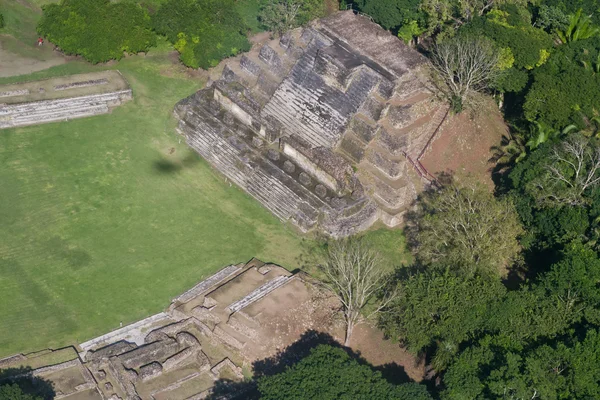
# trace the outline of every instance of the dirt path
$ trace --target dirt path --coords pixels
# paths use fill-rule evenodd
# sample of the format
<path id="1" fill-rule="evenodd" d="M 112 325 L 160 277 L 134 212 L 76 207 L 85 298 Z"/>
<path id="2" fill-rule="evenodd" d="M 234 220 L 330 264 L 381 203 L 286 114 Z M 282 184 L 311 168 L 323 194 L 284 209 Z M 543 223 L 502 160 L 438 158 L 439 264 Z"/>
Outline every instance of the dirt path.
<path id="1" fill-rule="evenodd" d="M 39 59 L 25 57 L 8 51 L 3 49 L 1 41 L 0 43 L 0 77 L 7 77 L 27 74 L 49 68 L 66 62 L 65 58 L 57 54 L 57 55 L 45 60 L 37 60 Z"/>

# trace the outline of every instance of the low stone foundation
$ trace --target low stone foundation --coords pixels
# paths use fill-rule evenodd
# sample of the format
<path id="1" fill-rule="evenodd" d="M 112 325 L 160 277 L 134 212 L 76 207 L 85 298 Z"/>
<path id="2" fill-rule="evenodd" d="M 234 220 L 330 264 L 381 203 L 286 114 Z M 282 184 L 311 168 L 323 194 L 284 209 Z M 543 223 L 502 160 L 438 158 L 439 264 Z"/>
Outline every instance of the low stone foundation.
<path id="1" fill-rule="evenodd" d="M 71 76 L 4 86 L 0 87 L 0 96 L 5 104 L 0 105 L 0 129 L 62 121 L 107 113 L 113 108 L 120 105 L 124 102 L 132 99 L 132 92 L 127 83 L 118 71 L 106 71 L 98 73 L 75 75 Z"/>

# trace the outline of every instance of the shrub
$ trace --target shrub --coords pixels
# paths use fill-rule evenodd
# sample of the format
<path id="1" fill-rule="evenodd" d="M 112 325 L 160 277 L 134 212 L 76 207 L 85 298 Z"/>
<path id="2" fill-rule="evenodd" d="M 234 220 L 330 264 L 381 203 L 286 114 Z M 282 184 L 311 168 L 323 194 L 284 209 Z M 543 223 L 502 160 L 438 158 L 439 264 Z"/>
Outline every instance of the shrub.
<path id="1" fill-rule="evenodd" d="M 147 51 L 156 44 L 156 36 L 151 30 L 150 17 L 140 6 L 133 3 L 112 3 L 108 0 L 63 0 L 58 4 L 50 4 L 43 7 L 43 15 L 37 28 L 39 33 L 58 46 L 67 54 L 74 54 L 83 56 L 87 61 L 94 63 L 104 62 L 113 59 L 121 59 L 125 52 L 132 54 Z"/>
<path id="2" fill-rule="evenodd" d="M 180 54 L 181 61 L 188 67 L 205 69 L 215 66 L 223 59 L 250 49 L 250 44 L 245 35 L 247 28 L 243 23 L 233 0 L 169 0 L 161 6 L 152 19 L 153 26 L 157 33 L 163 35 L 173 44 Z"/>

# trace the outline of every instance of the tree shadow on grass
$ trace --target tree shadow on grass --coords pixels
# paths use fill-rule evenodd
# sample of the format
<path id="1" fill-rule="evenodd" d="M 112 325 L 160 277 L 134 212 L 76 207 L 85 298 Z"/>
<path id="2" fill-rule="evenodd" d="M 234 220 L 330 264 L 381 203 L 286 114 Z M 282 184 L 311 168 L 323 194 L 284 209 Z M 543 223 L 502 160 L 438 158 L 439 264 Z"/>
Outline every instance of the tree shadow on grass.
<path id="1" fill-rule="evenodd" d="M 11 368 L 0 370 L 0 386 L 17 384 L 24 394 L 25 394 L 40 398 L 44 400 L 52 400 L 56 395 L 51 382 L 42 378 L 33 375 L 33 370 L 29 367 L 21 367 L 17 368 Z"/>
<path id="2" fill-rule="evenodd" d="M 406 373 L 403 367 L 395 363 L 390 363 L 377 367 L 373 367 L 361 356 L 360 352 L 356 352 L 349 348 L 345 347 L 327 333 L 312 330 L 308 330 L 295 342 L 273 356 L 253 363 L 254 380 L 247 380 L 239 382 L 223 379 L 218 380 L 215 384 L 212 394 L 207 398 L 214 400 L 226 398 L 231 399 L 259 399 L 260 395 L 255 380 L 265 376 L 270 376 L 282 373 L 288 368 L 292 367 L 310 354 L 313 349 L 322 344 L 342 349 L 352 358 L 362 365 L 367 365 L 377 371 L 381 372 L 383 378 L 393 385 L 414 382 Z"/>
<path id="3" fill-rule="evenodd" d="M 155 172 L 162 174 L 171 174 L 180 172 L 184 169 L 192 167 L 196 164 L 200 162 L 200 156 L 196 153 L 190 149 L 188 149 L 183 157 L 178 159 L 177 158 L 169 159 L 162 157 L 159 159 L 154 161 L 152 165 Z M 170 150 L 174 152 L 174 148 Z"/>

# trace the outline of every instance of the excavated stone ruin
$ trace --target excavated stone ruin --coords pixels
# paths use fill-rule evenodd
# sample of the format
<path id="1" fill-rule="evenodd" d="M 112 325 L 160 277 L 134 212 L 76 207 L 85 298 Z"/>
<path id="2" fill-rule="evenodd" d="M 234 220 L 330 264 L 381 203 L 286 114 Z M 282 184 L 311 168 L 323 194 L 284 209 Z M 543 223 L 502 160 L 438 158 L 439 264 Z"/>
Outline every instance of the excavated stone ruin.
<path id="1" fill-rule="evenodd" d="M 132 99 L 132 91 L 122 75 L 117 71 L 104 71 L 94 73 L 73 75 L 43 80 L 0 86 L 0 129 L 17 127 L 59 121 L 67 121 L 71 119 L 93 116 L 108 113 L 113 108 L 120 105 L 124 102 Z"/>
<path id="2" fill-rule="evenodd" d="M 225 267 L 173 300 L 167 310 L 72 347 L 58 350 L 47 350 L 25 355 L 19 354 L 0 360 L 0 368 L 14 368 L 31 362 L 36 366 L 30 374 L 51 381 L 59 399 L 120 400 L 180 400 L 203 399 L 211 395 L 215 382 L 220 380 L 239 381 L 244 377 L 242 371 L 250 372 L 254 361 L 270 357 L 298 340 L 305 331 L 314 329 L 334 335 L 341 331 L 332 315 L 341 307 L 336 299 L 321 291 L 311 278 L 302 273 L 293 274 L 279 266 L 254 259 L 249 262 Z M 64 354 L 67 349 L 72 358 L 58 364 L 40 365 L 39 357 L 56 352 Z"/>
<path id="3" fill-rule="evenodd" d="M 273 40 L 227 64 L 220 78 L 176 105 L 175 112 L 180 121 L 178 129 L 189 145 L 230 180 L 240 186 L 283 221 L 290 221 L 304 231 L 316 229 L 334 237 L 343 237 L 366 229 L 379 220 L 391 227 L 399 225 L 406 210 L 430 179 L 418 161 L 447 114 L 448 106 L 436 100 L 425 77 L 426 58 L 368 19 L 348 11 L 314 22 L 309 27 L 292 31 L 277 40 Z"/>

